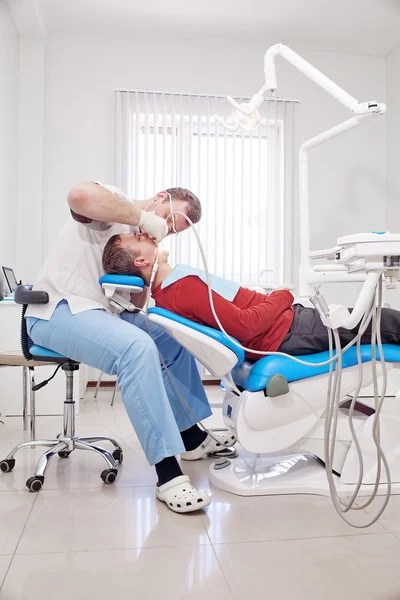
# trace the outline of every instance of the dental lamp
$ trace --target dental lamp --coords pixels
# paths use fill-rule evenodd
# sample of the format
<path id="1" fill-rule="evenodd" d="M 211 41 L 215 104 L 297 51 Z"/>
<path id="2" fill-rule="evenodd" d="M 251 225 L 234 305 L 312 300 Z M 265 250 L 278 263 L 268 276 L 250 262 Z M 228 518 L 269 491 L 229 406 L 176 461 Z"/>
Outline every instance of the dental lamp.
<path id="1" fill-rule="evenodd" d="M 309 198 L 308 175 L 308 152 L 313 148 L 367 121 L 375 115 L 384 115 L 386 111 L 386 105 L 375 101 L 359 102 L 313 66 L 288 47 L 282 44 L 277 44 L 267 50 L 264 57 L 264 65 L 265 85 L 247 102 L 238 103 L 230 96 L 226 99 L 233 107 L 232 115 L 227 121 L 215 115 L 216 122 L 231 132 L 237 131 L 240 127 L 249 131 L 257 127 L 261 120 L 259 109 L 264 102 L 266 93 L 270 92 L 273 96 L 278 88 L 275 63 L 275 57 L 281 56 L 344 106 L 353 114 L 351 118 L 306 141 L 301 145 L 299 153 L 299 190 L 300 224 L 300 254 L 299 287 L 300 297 L 308 298 L 313 291 L 312 284 L 321 283 L 346 282 L 356 282 L 365 281 L 365 272 L 352 272 L 340 265 L 311 267 L 311 262 L 309 242 Z"/>

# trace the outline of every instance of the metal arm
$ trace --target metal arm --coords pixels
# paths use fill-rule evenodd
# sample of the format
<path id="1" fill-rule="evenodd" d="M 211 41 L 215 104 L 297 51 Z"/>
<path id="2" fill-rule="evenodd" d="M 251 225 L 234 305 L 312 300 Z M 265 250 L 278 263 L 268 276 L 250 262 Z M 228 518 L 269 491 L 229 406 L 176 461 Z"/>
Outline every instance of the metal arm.
<path id="1" fill-rule="evenodd" d="M 354 113 L 354 117 L 312 138 L 301 145 L 299 153 L 299 199 L 301 259 L 299 283 L 301 297 L 310 295 L 311 289 L 310 284 L 323 281 L 324 277 L 323 273 L 316 274 L 311 268 L 309 255 L 310 249 L 309 220 L 308 156 L 309 150 L 357 126 L 377 114 L 384 114 L 386 110 L 386 105 L 375 101 L 360 103 L 353 97 L 288 47 L 282 44 L 277 44 L 266 51 L 264 58 L 265 90 L 276 92 L 277 86 L 275 59 L 277 55 L 281 56 L 349 110 Z M 343 273 L 342 281 L 351 281 L 353 277 Z"/>
<path id="2" fill-rule="evenodd" d="M 276 44 L 268 49 L 265 54 L 264 59 L 265 89 L 272 92 L 277 90 L 277 83 L 275 61 L 275 57 L 279 55 L 291 64 L 353 113 L 359 115 L 371 112 L 376 112 L 382 114 L 386 111 L 386 105 L 377 103 L 376 101 L 360 103 L 353 97 L 312 65 L 288 47 L 282 44 Z"/>
<path id="3" fill-rule="evenodd" d="M 357 126 L 376 114 L 385 114 L 387 105 L 373 101 L 361 103 L 300 56 L 288 47 L 282 44 L 276 44 L 267 50 L 264 57 L 264 67 L 265 83 L 260 92 L 256 93 L 248 103 L 237 104 L 230 96 L 228 100 L 234 107 L 230 121 L 227 128 L 231 131 L 240 126 L 247 129 L 251 129 L 257 126 L 260 120 L 258 109 L 261 105 L 266 91 L 275 92 L 278 88 L 275 63 L 275 57 L 280 56 L 286 60 L 354 114 L 352 118 L 345 121 L 303 143 L 299 153 L 299 187 L 301 258 L 299 282 L 300 288 L 300 297 L 308 297 L 312 291 L 311 283 L 323 282 L 326 278 L 323 272 L 316 273 L 311 267 L 309 255 L 310 248 L 309 229 L 308 154 L 309 150 Z M 335 280 L 346 281 L 355 281 L 354 277 L 348 273 L 336 274 Z M 218 117 L 216 121 L 224 127 L 228 124 Z"/>
<path id="4" fill-rule="evenodd" d="M 268 49 L 265 54 L 264 59 L 265 86 L 268 91 L 274 92 L 278 89 L 276 73 L 275 60 L 275 56 L 281 56 L 301 72 L 330 94 L 348 109 L 354 111 L 353 109 L 359 104 L 358 101 L 333 82 L 327 77 L 309 63 L 288 47 L 282 44 L 276 44 Z"/>

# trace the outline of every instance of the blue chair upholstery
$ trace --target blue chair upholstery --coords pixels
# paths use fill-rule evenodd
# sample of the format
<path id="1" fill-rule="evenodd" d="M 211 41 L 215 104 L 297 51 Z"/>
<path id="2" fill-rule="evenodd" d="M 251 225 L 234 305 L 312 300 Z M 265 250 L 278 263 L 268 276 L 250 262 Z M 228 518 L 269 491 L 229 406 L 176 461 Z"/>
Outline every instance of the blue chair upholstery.
<path id="1" fill-rule="evenodd" d="M 42 347 L 38 345 L 32 345 L 30 348 L 30 352 L 33 357 L 37 357 L 49 359 L 53 358 L 54 359 L 60 359 L 69 360 L 68 358 L 58 353 L 44 347 Z"/>
<path id="2" fill-rule="evenodd" d="M 144 286 L 144 279 L 134 276 L 110 274 L 106 274 L 99 278 L 99 284 L 101 285 L 104 283 L 126 286 L 135 286 L 143 288 Z"/>
<path id="3" fill-rule="evenodd" d="M 296 381 L 327 373 L 329 372 L 329 364 L 319 367 L 315 367 L 299 364 L 284 356 L 266 356 L 255 362 L 247 374 L 246 378 L 240 380 L 240 386 L 247 390 L 254 392 L 265 389 L 271 377 L 275 374 L 280 374 L 284 376 L 288 382 Z M 387 344 L 383 346 L 385 360 L 389 362 L 400 362 L 400 346 Z M 329 352 L 323 352 L 310 355 L 296 357 L 310 364 L 311 365 L 329 360 Z M 358 361 L 356 347 L 353 347 L 344 353 L 342 363 L 344 368 L 356 365 Z M 361 345 L 361 356 L 362 362 L 367 362 L 371 360 L 372 356 L 372 345 Z M 233 379 L 239 384 L 238 378 L 234 377 L 238 375 L 238 367 L 232 370 Z M 379 360 L 379 353 L 377 350 L 377 357 Z M 335 370 L 336 363 L 332 366 Z"/>

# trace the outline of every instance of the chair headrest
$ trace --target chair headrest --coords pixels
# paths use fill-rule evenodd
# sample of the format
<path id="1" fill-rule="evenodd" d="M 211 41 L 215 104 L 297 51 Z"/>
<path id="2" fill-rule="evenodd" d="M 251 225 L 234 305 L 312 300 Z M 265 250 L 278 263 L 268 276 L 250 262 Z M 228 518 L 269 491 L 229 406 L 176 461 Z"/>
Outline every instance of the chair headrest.
<path id="1" fill-rule="evenodd" d="M 106 274 L 99 278 L 99 285 L 106 284 L 111 284 L 125 286 L 134 286 L 144 288 L 145 283 L 143 279 L 139 277 L 133 276 L 113 274 Z"/>

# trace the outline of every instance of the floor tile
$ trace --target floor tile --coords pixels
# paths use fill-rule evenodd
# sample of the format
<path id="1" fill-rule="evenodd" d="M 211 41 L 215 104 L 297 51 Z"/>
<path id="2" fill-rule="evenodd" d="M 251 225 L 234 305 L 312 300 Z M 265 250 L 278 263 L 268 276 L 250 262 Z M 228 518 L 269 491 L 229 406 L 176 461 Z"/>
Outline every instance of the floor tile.
<path id="1" fill-rule="evenodd" d="M 398 566 L 400 562 L 400 541 L 391 534 L 385 534 L 271 542 L 236 544 L 225 544 L 214 546 L 219 562 L 236 599 L 251 598 L 269 598 L 279 600 L 340 600 L 352 600 L 359 597 L 365 600 L 398 600 L 400 596 L 400 580 L 398 576 Z"/>
<path id="2" fill-rule="evenodd" d="M 0 595 L 0 600 L 70 600 L 70 598 L 93 598 L 100 600 L 136 598 L 150 600 L 202 600 L 206 598 L 218 600 L 231 600 L 232 596 L 221 571 L 212 548 L 208 546 L 193 547 L 157 548 L 137 550 L 119 550 L 94 552 L 15 556 Z"/>
<path id="3" fill-rule="evenodd" d="M 42 491 L 38 494 L 36 503 L 29 519 L 17 550 L 17 554 L 136 548 L 210 544 L 209 539 L 205 531 L 199 512 L 186 515 L 180 515 L 172 512 L 162 503 L 156 500 L 154 487 L 119 488 L 113 485 L 104 487 L 100 490 L 92 490 Z"/>
<path id="4" fill-rule="evenodd" d="M 34 502 L 36 498 L 36 496 L 28 492 L 6 492 L 0 494 L 0 555 L 13 554 L 26 524 Z"/>
<path id="5" fill-rule="evenodd" d="M 400 538 L 400 495 L 392 495 L 386 508 L 383 514 L 379 519 L 379 523 L 383 525 L 387 530 L 393 533 L 396 537 Z M 376 515 L 379 510 L 382 506 L 384 500 L 382 496 L 377 498 L 372 505 L 365 509 L 369 515 Z"/>
<path id="6" fill-rule="evenodd" d="M 223 492 L 212 487 L 213 499 L 212 503 L 202 515 L 202 519 L 213 543 L 245 542 L 347 535 L 353 535 L 363 533 L 377 533 L 386 531 L 381 524 L 377 524 L 365 530 L 358 530 L 344 523 L 334 510 L 330 498 L 307 495 L 242 497 Z M 357 511 L 350 516 L 357 523 L 369 521 L 369 515 Z"/>
<path id="7" fill-rule="evenodd" d="M 4 556 L 0 556 L 0 591 L 8 569 L 12 559 L 12 555 L 6 555 Z"/>

